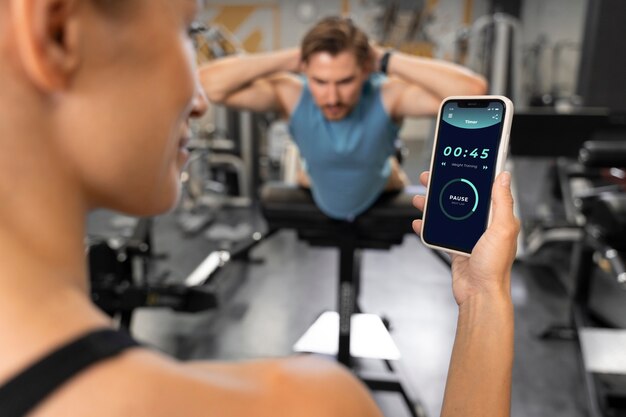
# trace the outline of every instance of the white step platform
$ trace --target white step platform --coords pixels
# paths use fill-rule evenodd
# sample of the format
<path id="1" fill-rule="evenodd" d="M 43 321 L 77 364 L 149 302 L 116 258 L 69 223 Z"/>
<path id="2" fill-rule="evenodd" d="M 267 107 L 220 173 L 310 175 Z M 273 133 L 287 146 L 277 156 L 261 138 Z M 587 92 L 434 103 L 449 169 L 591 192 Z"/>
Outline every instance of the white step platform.
<path id="1" fill-rule="evenodd" d="M 608 374 L 619 374 L 626 375 L 626 330 L 616 329 L 594 328 L 584 328 L 579 332 L 579 336 L 582 349 L 584 362 L 586 370 L 590 372 Z"/>
<path id="2" fill-rule="evenodd" d="M 379 316 L 372 314 L 354 314 L 351 318 L 351 327 L 350 352 L 352 357 L 393 360 L 398 360 L 401 356 L 399 351 Z M 323 313 L 299 340 L 294 344 L 294 351 L 298 352 L 317 353 L 331 355 L 337 355 L 338 351 L 339 319 L 338 312 L 329 311 Z"/>

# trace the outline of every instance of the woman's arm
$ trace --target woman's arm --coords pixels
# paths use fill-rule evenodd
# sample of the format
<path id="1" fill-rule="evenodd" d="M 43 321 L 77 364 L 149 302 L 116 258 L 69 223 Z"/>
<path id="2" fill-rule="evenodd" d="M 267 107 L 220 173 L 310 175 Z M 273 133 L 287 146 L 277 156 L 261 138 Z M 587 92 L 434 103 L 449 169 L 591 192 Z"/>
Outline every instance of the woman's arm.
<path id="1" fill-rule="evenodd" d="M 492 222 L 475 247 L 470 257 L 454 255 L 452 261 L 453 294 L 459 306 L 457 330 L 448 376 L 441 416 L 486 417 L 504 417 L 510 414 L 510 399 L 513 358 L 513 337 L 514 331 L 513 308 L 510 295 L 510 271 L 515 257 L 519 222 L 513 214 L 513 200 L 510 188 L 510 173 L 501 173 L 493 184 L 492 202 L 493 212 Z M 414 200 L 415 206 L 422 211 L 424 205 L 424 196 L 417 196 Z M 421 231 L 421 219 L 413 223 L 415 232 Z M 422 183 L 427 184 L 428 173 L 421 176 Z"/>

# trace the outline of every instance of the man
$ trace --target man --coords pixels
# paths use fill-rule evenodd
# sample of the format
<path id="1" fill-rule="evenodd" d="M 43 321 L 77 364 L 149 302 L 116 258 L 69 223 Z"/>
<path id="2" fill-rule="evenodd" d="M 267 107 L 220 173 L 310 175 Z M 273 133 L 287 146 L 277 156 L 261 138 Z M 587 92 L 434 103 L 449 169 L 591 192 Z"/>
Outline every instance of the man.
<path id="1" fill-rule="evenodd" d="M 275 52 L 229 57 L 215 61 L 201 68 L 201 81 L 210 101 L 232 107 L 262 112 L 277 111 L 289 119 L 290 131 L 303 159 L 307 175 L 300 175 L 300 184 L 310 188 L 317 205 L 330 217 L 349 220 L 366 210 L 378 197 L 383 190 L 399 190 L 409 183 L 394 157 L 395 149 L 394 143 L 404 117 L 415 117 L 435 114 L 442 99 L 451 95 L 473 95 L 485 93 L 486 83 L 483 78 L 457 65 L 372 47 L 366 35 L 347 18 L 328 17 L 316 24 L 305 36 L 299 49 L 282 50 Z M 293 74 L 301 70 L 304 77 Z"/>

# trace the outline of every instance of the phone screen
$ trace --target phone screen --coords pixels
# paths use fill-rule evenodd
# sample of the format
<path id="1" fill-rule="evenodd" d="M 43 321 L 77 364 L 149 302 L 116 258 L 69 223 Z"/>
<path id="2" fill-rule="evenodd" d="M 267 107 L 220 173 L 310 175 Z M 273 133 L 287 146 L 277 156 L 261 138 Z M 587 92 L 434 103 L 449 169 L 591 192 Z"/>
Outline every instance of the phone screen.
<path id="1" fill-rule="evenodd" d="M 492 189 L 506 108 L 503 101 L 495 99 L 447 101 L 442 108 L 438 129 L 438 135 L 431 174 L 430 186 L 424 222 L 423 239 L 430 244 L 462 252 L 470 253 L 485 230 L 488 222 Z"/>

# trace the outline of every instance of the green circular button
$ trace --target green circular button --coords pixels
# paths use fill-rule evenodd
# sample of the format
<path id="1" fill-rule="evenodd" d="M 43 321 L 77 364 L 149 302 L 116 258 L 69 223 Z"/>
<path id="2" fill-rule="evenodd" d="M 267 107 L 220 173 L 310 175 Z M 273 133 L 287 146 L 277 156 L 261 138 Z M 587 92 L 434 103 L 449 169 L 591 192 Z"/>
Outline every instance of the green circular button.
<path id="1" fill-rule="evenodd" d="M 469 218 L 475 211 L 478 205 L 479 198 L 477 190 L 473 183 L 466 179 L 462 178 L 458 178 L 450 181 L 442 188 L 439 198 L 440 207 L 443 213 L 449 218 L 453 220 L 463 220 Z M 465 215 L 461 216 L 454 216 L 448 213 L 445 208 L 443 204 L 443 196 L 447 188 L 451 185 L 457 182 L 462 182 L 468 184 L 472 189 L 475 195 L 475 200 L 474 205 L 470 212 Z"/>

